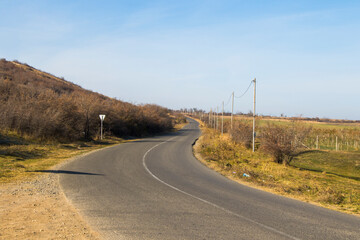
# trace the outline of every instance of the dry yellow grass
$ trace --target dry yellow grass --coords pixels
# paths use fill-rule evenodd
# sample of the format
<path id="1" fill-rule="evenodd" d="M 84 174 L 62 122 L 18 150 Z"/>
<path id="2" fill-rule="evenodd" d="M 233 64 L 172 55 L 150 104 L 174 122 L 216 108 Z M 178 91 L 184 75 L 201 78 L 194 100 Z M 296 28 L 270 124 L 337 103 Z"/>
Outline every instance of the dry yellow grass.
<path id="1" fill-rule="evenodd" d="M 40 144 L 26 141 L 26 142 L 8 146 L 4 145 L 0 145 L 0 183 L 25 180 L 23 179 L 31 177 L 41 174 L 41 171 L 48 169 L 60 163 L 65 160 L 81 154 L 116 144 L 125 142 L 125 140 L 118 138 L 110 138 L 100 142 L 87 142 L 89 143 L 82 142 L 67 144 L 58 144 L 50 143 Z"/>
<path id="2" fill-rule="evenodd" d="M 319 205 L 336 210 L 358 215 L 360 214 L 360 181 L 353 178 L 349 178 L 323 172 L 304 170 L 295 167 L 280 165 L 273 162 L 271 157 L 259 151 L 252 153 L 252 151 L 232 142 L 228 136 L 223 136 L 211 129 L 202 126 L 203 135 L 196 144 L 194 150 L 198 157 L 204 164 L 226 176 L 232 179 L 260 189 L 297 199 Z M 249 175 L 250 177 L 243 176 L 245 174 Z"/>

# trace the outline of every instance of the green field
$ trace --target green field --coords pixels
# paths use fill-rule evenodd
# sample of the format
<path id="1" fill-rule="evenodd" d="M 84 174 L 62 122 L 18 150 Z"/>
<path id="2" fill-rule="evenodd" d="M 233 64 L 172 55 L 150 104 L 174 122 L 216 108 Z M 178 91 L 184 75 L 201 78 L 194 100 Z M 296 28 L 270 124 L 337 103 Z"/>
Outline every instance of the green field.
<path id="1" fill-rule="evenodd" d="M 360 152 L 344 152 L 322 151 L 308 151 L 301 154 L 294 159 L 291 165 L 298 168 L 323 173 L 331 174 L 342 177 L 356 180 L 360 182 Z"/>

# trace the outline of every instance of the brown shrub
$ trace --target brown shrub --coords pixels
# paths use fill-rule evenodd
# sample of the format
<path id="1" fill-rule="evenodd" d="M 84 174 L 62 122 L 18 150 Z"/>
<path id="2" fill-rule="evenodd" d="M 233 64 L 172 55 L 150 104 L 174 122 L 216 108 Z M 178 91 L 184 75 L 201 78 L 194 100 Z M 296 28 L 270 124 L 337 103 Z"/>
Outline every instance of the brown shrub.
<path id="1" fill-rule="evenodd" d="M 270 154 L 273 158 L 275 162 L 280 163 L 287 165 L 291 162 L 293 158 L 304 146 L 302 142 L 308 135 L 311 129 L 310 127 L 307 127 L 297 122 L 293 122 L 291 126 L 280 126 L 268 123 L 267 125 L 261 129 L 261 149 L 266 152 Z"/>
<path id="2" fill-rule="evenodd" d="M 230 130 L 230 135 L 232 139 L 236 142 L 241 144 L 247 148 L 250 148 L 252 144 L 252 127 L 249 123 L 242 121 L 236 121 L 235 123 L 234 121 L 233 129 Z"/>

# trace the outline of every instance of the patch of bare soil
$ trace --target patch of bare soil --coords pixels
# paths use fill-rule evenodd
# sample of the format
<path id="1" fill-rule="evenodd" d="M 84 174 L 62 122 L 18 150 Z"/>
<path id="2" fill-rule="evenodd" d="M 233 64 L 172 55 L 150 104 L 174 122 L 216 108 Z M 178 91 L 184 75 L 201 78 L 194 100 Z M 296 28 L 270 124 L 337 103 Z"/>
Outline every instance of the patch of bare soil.
<path id="1" fill-rule="evenodd" d="M 100 235 L 92 230 L 77 212 L 75 208 L 69 203 L 60 188 L 57 174 L 43 174 L 35 180 L 19 183 L 4 184 L 0 186 L 0 239 L 100 239 Z"/>

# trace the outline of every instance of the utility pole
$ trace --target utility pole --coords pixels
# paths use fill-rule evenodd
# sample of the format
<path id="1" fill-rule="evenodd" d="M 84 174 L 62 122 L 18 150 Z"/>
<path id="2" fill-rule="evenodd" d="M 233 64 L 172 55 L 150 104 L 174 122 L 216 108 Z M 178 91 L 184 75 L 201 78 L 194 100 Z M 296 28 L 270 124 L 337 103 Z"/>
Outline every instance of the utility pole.
<path id="1" fill-rule="evenodd" d="M 224 100 L 222 103 L 222 120 L 221 133 L 223 136 L 223 130 L 224 116 Z"/>
<path id="2" fill-rule="evenodd" d="M 214 119 L 215 107 L 214 110 L 212 113 L 212 123 L 211 127 L 214 128 L 214 123 L 215 123 Z"/>
<path id="3" fill-rule="evenodd" d="M 216 108 L 215 106 L 213 115 L 214 125 L 213 127 L 216 131 Z"/>
<path id="4" fill-rule="evenodd" d="M 214 121 L 213 124 L 214 122 L 213 127 L 216 131 L 216 107 L 214 107 L 213 118 Z"/>
<path id="5" fill-rule="evenodd" d="M 234 102 L 234 92 L 232 92 L 232 105 L 231 120 L 231 131 L 233 128 L 233 116 Z"/>
<path id="6" fill-rule="evenodd" d="M 214 114 L 215 108 L 213 111 L 212 109 L 211 118 L 212 118 L 211 123 L 211 128 L 215 127 L 214 126 Z"/>
<path id="7" fill-rule="evenodd" d="M 211 128 L 211 115 L 212 109 L 210 109 L 209 116 L 209 125 Z"/>
<path id="8" fill-rule="evenodd" d="M 254 85 L 254 96 L 253 111 L 253 152 L 255 152 L 255 125 L 256 109 L 256 77 L 253 81 Z"/>
<path id="9" fill-rule="evenodd" d="M 216 130 L 220 129 L 219 128 L 219 108 L 217 105 L 217 125 Z"/>
<path id="10" fill-rule="evenodd" d="M 210 128 L 212 128 L 213 122 L 213 111 L 211 107 L 211 112 L 210 117 L 211 121 L 210 119 Z"/>

